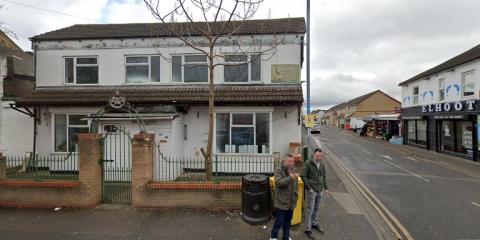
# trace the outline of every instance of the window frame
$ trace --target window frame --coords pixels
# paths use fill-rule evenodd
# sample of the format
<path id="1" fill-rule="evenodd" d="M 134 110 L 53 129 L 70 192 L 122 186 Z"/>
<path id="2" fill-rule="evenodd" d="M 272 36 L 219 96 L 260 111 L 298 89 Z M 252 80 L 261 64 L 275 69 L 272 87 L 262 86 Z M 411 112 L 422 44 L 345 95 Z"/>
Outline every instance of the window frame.
<path id="1" fill-rule="evenodd" d="M 171 55 L 171 60 L 172 58 L 170 70 L 171 72 L 171 78 L 170 76 L 171 83 L 176 84 L 208 84 L 210 81 L 210 77 L 209 60 L 207 56 L 203 54 L 193 53 L 187 53 L 183 54 L 175 54 Z M 206 62 L 188 62 L 188 64 L 206 65 L 207 69 L 207 81 L 203 82 L 185 82 L 185 66 L 186 62 L 185 61 L 185 56 L 203 56 L 206 58 Z M 181 69 L 181 81 L 174 81 L 173 78 L 174 74 L 173 73 L 173 65 L 177 63 L 173 63 L 173 57 L 176 57 L 174 56 L 179 56 L 181 57 L 181 61 L 180 65 Z"/>
<path id="2" fill-rule="evenodd" d="M 99 59 L 98 55 L 86 55 L 84 56 L 63 56 L 62 58 L 63 64 L 62 62 L 63 67 L 62 72 L 63 72 L 62 76 L 63 80 L 63 84 L 67 85 L 71 85 L 92 86 L 99 85 L 100 81 L 100 70 Z M 97 83 L 84 83 L 86 84 L 81 83 L 77 83 L 77 67 L 78 65 L 82 65 L 78 67 L 92 67 L 96 66 L 97 68 Z M 67 82 L 66 73 L 66 59 L 71 59 L 69 58 L 73 59 L 73 82 Z M 95 58 L 97 63 L 95 64 L 77 64 L 77 59 L 79 58 Z"/>
<path id="3" fill-rule="evenodd" d="M 158 84 L 162 83 L 161 74 L 162 74 L 161 63 L 161 55 L 157 55 L 153 54 L 155 55 L 125 55 L 124 58 L 125 79 L 125 83 L 129 85 L 148 84 Z M 148 81 L 144 82 L 138 82 L 136 83 L 132 82 L 128 82 L 128 78 L 127 69 L 128 66 L 147 66 L 148 64 Z M 152 81 L 152 57 L 159 57 L 160 61 L 159 62 L 159 70 L 160 78 L 158 82 L 154 81 Z M 146 57 L 148 61 L 146 62 L 148 63 L 127 63 L 127 58 L 129 58 L 130 57 Z"/>
<path id="4" fill-rule="evenodd" d="M 76 128 L 85 128 L 89 130 L 90 130 L 90 122 L 91 121 L 87 120 L 87 125 L 80 125 L 70 124 L 69 117 L 72 115 L 84 115 L 86 118 L 88 115 L 88 113 L 68 113 L 56 112 L 52 112 L 51 115 L 51 144 L 52 142 L 51 152 L 54 154 L 65 154 L 69 153 L 68 148 L 69 150 L 69 127 Z M 57 151 L 55 147 L 55 115 L 65 115 L 66 117 L 66 126 L 65 124 L 66 129 L 65 134 L 66 132 L 66 147 L 67 151 Z M 79 152 L 75 152 L 73 153 L 77 153 Z"/>
<path id="5" fill-rule="evenodd" d="M 461 89 L 462 93 L 461 93 L 462 98 L 466 98 L 466 99 L 470 98 L 474 98 L 476 94 L 475 95 L 476 88 L 475 90 L 476 85 L 475 78 L 475 70 L 468 70 L 470 71 L 463 72 L 461 75 Z M 468 85 L 473 85 L 473 93 L 470 95 L 465 95 L 465 86 L 470 86 Z M 472 74 L 473 82 L 468 84 L 465 84 L 465 76 L 469 74 Z"/>
<path id="6" fill-rule="evenodd" d="M 262 79 L 263 67 L 261 59 L 262 54 L 258 53 L 248 53 L 244 54 L 232 53 L 225 53 L 223 57 L 224 57 L 223 74 L 223 83 L 228 84 L 244 84 L 259 83 L 263 83 Z M 248 64 L 248 73 L 247 81 L 245 82 L 227 82 L 225 79 L 225 67 L 232 66 L 239 66 L 244 64 Z M 259 62 L 260 72 L 260 79 L 258 80 L 252 80 L 252 64 L 253 60 L 252 59 L 252 55 L 258 55 L 260 60 Z M 242 64 L 243 63 L 238 61 L 236 62 L 230 62 L 226 61 L 228 55 L 229 56 L 241 56 L 243 55 L 247 56 L 247 60 Z M 232 65 L 227 65 L 229 64 L 234 64 Z"/>
<path id="7" fill-rule="evenodd" d="M 412 89 L 412 103 L 415 104 L 419 104 L 420 92 L 420 90 L 419 86 L 414 86 Z M 417 89 L 417 94 L 415 94 L 415 89 Z"/>
<path id="8" fill-rule="evenodd" d="M 254 155 L 269 155 L 273 154 L 272 149 L 273 151 L 273 131 L 272 133 L 273 128 L 272 124 L 273 120 L 272 119 L 273 115 L 272 111 L 225 111 L 217 111 L 214 117 L 215 121 L 214 126 L 214 131 L 216 134 L 217 128 L 217 124 L 216 120 L 217 118 L 216 114 L 229 114 L 229 141 L 230 151 L 222 153 L 217 151 L 217 138 L 215 133 L 214 142 L 213 146 L 215 146 L 214 151 L 215 154 L 238 155 L 243 155 L 247 154 Z M 269 115 L 269 133 L 268 140 L 269 138 L 268 153 L 260 153 L 256 152 L 252 153 L 246 152 L 248 153 L 242 153 L 232 152 L 231 146 L 232 140 L 232 133 L 233 117 L 234 114 L 253 114 L 252 125 L 244 125 L 236 124 L 233 127 L 253 127 L 254 137 L 254 145 L 256 145 L 257 138 L 256 133 L 257 124 L 256 123 L 256 114 L 266 114 L 267 112 Z"/>
<path id="9" fill-rule="evenodd" d="M 438 81 L 438 87 L 439 85 L 438 94 L 438 101 L 445 101 L 445 78 L 440 78 Z M 443 84 L 443 88 L 442 86 Z"/>

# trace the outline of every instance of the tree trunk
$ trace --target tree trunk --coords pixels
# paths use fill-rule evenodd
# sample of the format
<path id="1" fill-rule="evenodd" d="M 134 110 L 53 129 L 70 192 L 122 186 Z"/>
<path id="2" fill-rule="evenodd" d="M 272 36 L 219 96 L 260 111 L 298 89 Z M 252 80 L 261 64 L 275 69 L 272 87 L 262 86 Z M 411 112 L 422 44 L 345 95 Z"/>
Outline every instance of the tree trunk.
<path id="1" fill-rule="evenodd" d="M 207 143 L 207 147 L 205 159 L 205 170 L 207 181 L 212 181 L 213 177 L 212 151 L 213 140 L 214 118 L 214 106 L 215 92 L 214 75 L 213 50 L 213 46 L 210 47 L 209 66 L 209 121 L 208 138 Z"/>

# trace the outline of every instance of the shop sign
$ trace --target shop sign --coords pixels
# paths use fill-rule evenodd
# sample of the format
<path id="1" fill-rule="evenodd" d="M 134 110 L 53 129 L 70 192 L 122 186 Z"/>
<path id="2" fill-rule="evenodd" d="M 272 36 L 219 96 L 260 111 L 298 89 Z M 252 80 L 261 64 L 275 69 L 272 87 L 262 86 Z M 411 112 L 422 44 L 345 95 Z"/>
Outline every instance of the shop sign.
<path id="1" fill-rule="evenodd" d="M 404 120 L 421 120 L 424 118 L 421 116 L 402 116 L 401 118 Z"/>
<path id="2" fill-rule="evenodd" d="M 423 113 L 442 112 L 449 112 L 453 110 L 458 111 L 473 111 L 475 108 L 475 100 L 468 100 L 463 102 L 459 101 L 458 102 L 442 103 L 423 105 L 422 107 L 422 111 Z"/>
<path id="3" fill-rule="evenodd" d="M 463 115 L 443 115 L 439 116 L 433 116 L 433 119 L 437 120 L 448 119 L 465 119 L 465 116 Z"/>

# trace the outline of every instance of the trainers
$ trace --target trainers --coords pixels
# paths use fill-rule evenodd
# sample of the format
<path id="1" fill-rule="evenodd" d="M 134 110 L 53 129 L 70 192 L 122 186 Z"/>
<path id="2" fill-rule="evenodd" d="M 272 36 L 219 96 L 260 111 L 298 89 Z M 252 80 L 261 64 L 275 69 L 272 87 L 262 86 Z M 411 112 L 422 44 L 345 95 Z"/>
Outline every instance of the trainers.
<path id="1" fill-rule="evenodd" d="M 312 232 L 310 231 L 305 231 L 304 233 L 309 239 L 314 240 L 315 240 L 315 237 L 314 237 Z"/>
<path id="2" fill-rule="evenodd" d="M 313 229 L 323 234 L 324 232 L 324 230 L 318 225 L 312 225 L 312 229 Z"/>
<path id="3" fill-rule="evenodd" d="M 277 238 L 270 238 L 270 240 L 277 240 Z"/>

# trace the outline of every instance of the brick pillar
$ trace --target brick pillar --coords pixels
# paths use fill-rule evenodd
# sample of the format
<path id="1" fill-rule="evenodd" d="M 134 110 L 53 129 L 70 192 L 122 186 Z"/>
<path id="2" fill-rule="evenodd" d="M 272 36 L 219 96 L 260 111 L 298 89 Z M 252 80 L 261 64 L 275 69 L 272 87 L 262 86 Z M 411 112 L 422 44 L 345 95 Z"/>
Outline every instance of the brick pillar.
<path id="1" fill-rule="evenodd" d="M 142 207 L 145 200 L 146 190 L 146 184 L 153 180 L 153 174 L 154 152 L 155 147 L 154 140 L 155 134 L 140 133 L 135 135 L 132 141 L 132 171 L 131 175 L 132 179 L 132 207 Z"/>
<path id="2" fill-rule="evenodd" d="M 103 137 L 99 134 L 90 134 L 86 133 L 84 134 L 78 134 L 79 158 L 79 178 L 81 191 L 84 192 L 85 198 L 81 200 L 83 201 L 82 205 L 93 207 L 98 205 L 101 203 L 102 195 L 102 169 L 99 161 L 102 159 L 103 151 L 103 147 L 101 141 Z"/>
<path id="3" fill-rule="evenodd" d="M 6 164 L 6 157 L 3 156 L 3 153 L 0 153 L 0 180 L 5 180 L 6 178 L 7 167 Z"/>

